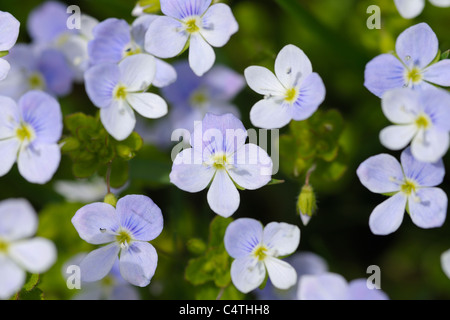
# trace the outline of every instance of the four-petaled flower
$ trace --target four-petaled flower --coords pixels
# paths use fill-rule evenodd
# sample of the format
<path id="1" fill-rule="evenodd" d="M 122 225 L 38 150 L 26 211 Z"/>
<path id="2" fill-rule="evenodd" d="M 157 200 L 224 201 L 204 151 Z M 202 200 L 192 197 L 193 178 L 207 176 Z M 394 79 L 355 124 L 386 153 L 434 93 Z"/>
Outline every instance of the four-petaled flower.
<path id="1" fill-rule="evenodd" d="M 234 260 L 231 267 L 231 279 L 236 288 L 243 293 L 247 293 L 259 287 L 264 281 L 266 274 L 266 268 L 272 284 L 277 288 L 285 290 L 295 285 L 297 281 L 297 274 L 295 270 L 289 263 L 283 261 L 278 257 L 289 255 L 296 251 L 300 241 L 300 230 L 297 226 L 285 223 L 271 222 L 264 227 L 259 221 L 249 218 L 240 218 L 230 223 L 225 233 L 224 241 L 225 247 L 228 253 Z"/>
<path id="2" fill-rule="evenodd" d="M 231 114 L 218 116 L 208 113 L 201 123 L 197 124 L 191 137 L 191 148 L 185 149 L 176 156 L 170 175 L 170 181 L 182 190 L 193 193 L 198 192 L 210 186 L 207 196 L 208 204 L 214 212 L 225 217 L 231 216 L 239 207 L 240 197 L 237 187 L 252 190 L 260 188 L 268 183 L 271 179 L 273 163 L 266 151 L 253 143 L 245 144 L 247 132 L 241 121 Z"/>
<path id="3" fill-rule="evenodd" d="M 397 88 L 410 87 L 414 89 L 435 88 L 435 85 L 447 87 L 450 86 L 450 60 L 446 59 L 434 63 L 439 51 L 439 47 L 437 36 L 427 23 L 420 23 L 409 28 L 402 32 L 397 39 L 395 47 L 396 54 L 387 53 L 379 55 L 373 59 L 366 65 L 365 72 L 365 87 L 376 96 L 381 97 L 386 91 Z"/>
<path id="4" fill-rule="evenodd" d="M 19 33 L 20 24 L 18 20 L 11 15 L 10 13 L 1 11 L 0 10 L 0 81 L 5 79 L 10 69 L 9 63 L 5 60 L 1 58 L 5 54 L 13 47 L 17 40 Z"/>
<path id="5" fill-rule="evenodd" d="M 386 154 L 380 154 L 372 157 L 363 162 L 357 170 L 357 174 L 362 184 L 372 192 L 392 196 L 383 202 L 375 208 L 370 216 L 369 225 L 372 232 L 378 235 L 387 235 L 397 230 L 402 223 L 404 214 L 406 208 L 414 224 L 424 229 L 442 226 L 446 218 L 448 198 L 444 191 L 436 186 L 442 183 L 445 174 L 445 170 L 442 160 L 435 163 L 418 162 L 413 156 L 409 147 L 401 153 L 401 165 L 393 156 Z"/>
<path id="6" fill-rule="evenodd" d="M 443 89 L 414 91 L 408 88 L 392 89 L 384 94 L 382 100 L 382 109 L 386 117 L 395 124 L 387 127 L 380 132 L 380 141 L 386 147 L 392 150 L 400 150 L 404 148 L 411 142 L 411 152 L 417 160 L 424 162 L 435 162 L 442 158 L 449 148 L 450 116 L 450 95 Z"/>
<path id="7" fill-rule="evenodd" d="M 307 119 L 314 113 L 325 98 L 325 87 L 320 76 L 312 70 L 311 62 L 301 49 L 293 45 L 287 45 L 281 50 L 276 59 L 275 64 L 275 74 L 266 68 L 258 66 L 254 66 L 248 67 L 245 71 L 245 77 L 250 88 L 256 92 L 265 96 L 264 99 L 255 104 L 250 111 L 250 121 L 257 127 L 268 129 L 280 128 L 288 124 L 292 119 L 298 121 Z"/>
<path id="8" fill-rule="evenodd" d="M 211 5 L 212 0 L 161 0 L 161 10 L 165 16 L 159 17 L 151 24 L 146 34 L 145 45 L 146 51 L 160 58 L 171 58 L 176 56 L 182 52 L 187 47 L 189 47 L 189 64 L 196 75 L 201 76 L 211 68 L 215 61 L 215 54 L 212 47 L 221 47 L 225 45 L 233 34 L 237 32 L 238 25 L 231 11 L 230 7 L 222 3 Z"/>
<path id="9" fill-rule="evenodd" d="M 0 202 L 0 299 L 6 299 L 16 292 L 19 291 L 25 282 L 26 275 L 26 271 L 33 273 L 42 273 L 46 271 L 55 263 L 57 254 L 55 245 L 49 240 L 39 237 L 28 239 L 36 233 L 38 224 L 38 216 L 27 200 L 23 199 L 10 199 Z"/>
<path id="10" fill-rule="evenodd" d="M 167 103 L 159 96 L 153 93 L 145 92 L 150 86 L 155 76 L 155 58 L 149 55 L 143 54 L 135 54 L 121 61 L 118 65 L 114 63 L 104 63 L 96 65 L 89 69 L 85 74 L 85 82 L 87 94 L 91 100 L 100 110 L 100 114 L 101 120 L 105 128 L 111 136 L 120 141 L 125 139 L 134 131 L 136 120 L 133 109 L 144 117 L 153 119 L 162 117 L 167 114 L 168 108 Z"/>
<path id="11" fill-rule="evenodd" d="M 10 98 L 0 96 L 0 104 L 2 108 L 0 115 L 0 152 L 1 156 L 0 165 L 0 177 L 9 172 L 13 165 L 17 161 L 20 174 L 28 181 L 34 183 L 43 184 L 47 182 L 51 179 L 58 168 L 60 163 L 61 153 L 58 142 L 62 134 L 63 125 L 62 120 L 62 115 L 59 103 L 52 97 L 45 93 L 38 91 L 30 91 L 20 98 L 17 104 Z"/>
<path id="12" fill-rule="evenodd" d="M 116 208 L 109 204 L 103 203 L 93 203 L 85 206 L 78 210 L 71 221 L 82 239 L 89 243 L 97 245 L 102 244 L 106 245 L 89 253 L 80 263 L 81 281 L 92 282 L 104 278 L 111 270 L 118 257 L 120 273 L 124 279 L 134 285 L 143 287 L 149 284 L 156 270 L 158 257 L 155 248 L 148 241 L 155 239 L 163 230 L 163 218 L 160 208 L 148 197 L 141 195 L 128 195 L 118 200 Z"/>
<path id="13" fill-rule="evenodd" d="M 412 19 L 416 17 L 421 14 L 425 6 L 426 0 L 393 0 L 401 16 L 406 19 Z M 450 0 L 429 0 L 432 4 L 438 7 L 450 7 Z"/>

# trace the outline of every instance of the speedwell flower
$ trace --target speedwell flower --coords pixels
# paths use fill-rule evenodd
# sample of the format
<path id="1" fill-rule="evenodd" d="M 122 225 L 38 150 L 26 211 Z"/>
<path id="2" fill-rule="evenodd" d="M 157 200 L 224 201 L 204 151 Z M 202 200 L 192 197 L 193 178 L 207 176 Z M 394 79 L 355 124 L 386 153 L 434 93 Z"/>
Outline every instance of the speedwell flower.
<path id="1" fill-rule="evenodd" d="M 325 98 L 325 87 L 320 76 L 316 73 L 312 72 L 312 66 L 310 61 L 301 49 L 293 45 L 287 45 L 281 50 L 276 59 L 275 64 L 275 74 L 263 67 L 257 66 L 248 67 L 245 71 L 245 77 L 250 88 L 256 92 L 265 96 L 264 99 L 255 104 L 250 112 L 250 118 L 252 123 L 257 127 L 268 129 L 280 128 L 286 125 L 293 119 L 297 121 L 307 119 L 314 113 Z"/>
<path id="2" fill-rule="evenodd" d="M 380 154 L 372 157 L 363 162 L 357 170 L 357 174 L 362 184 L 372 192 L 384 194 L 391 196 L 375 208 L 370 216 L 369 225 L 372 232 L 377 235 L 387 235 L 397 230 L 402 223 L 405 209 L 410 216 L 414 224 L 425 229 L 443 226 L 446 216 L 448 199 L 444 191 L 436 186 L 442 183 L 445 174 L 445 170 L 442 160 L 435 163 L 428 163 L 420 162 L 414 158 L 409 147 L 401 155 L 401 165 L 393 156 L 386 154 Z"/>
<path id="3" fill-rule="evenodd" d="M 10 67 L 9 63 L 1 57 L 8 53 L 9 50 L 13 47 L 17 40 L 19 33 L 20 24 L 18 20 L 11 15 L 10 13 L 6 12 L 0 11 L 0 81 L 6 78 L 9 71 Z"/>
<path id="4" fill-rule="evenodd" d="M 279 289 L 288 289 L 297 283 L 297 274 L 294 268 L 288 263 L 280 259 L 279 257 L 291 254 L 296 251 L 300 241 L 300 230 L 297 226 L 285 223 L 271 222 L 264 227 L 260 222 L 254 219 L 246 218 L 240 218 L 230 223 L 225 233 L 224 241 L 225 247 L 228 253 L 234 260 L 231 267 L 231 279 L 236 288 L 243 293 L 247 293 L 259 287 L 263 282 L 266 275 L 266 269 L 273 285 Z"/>

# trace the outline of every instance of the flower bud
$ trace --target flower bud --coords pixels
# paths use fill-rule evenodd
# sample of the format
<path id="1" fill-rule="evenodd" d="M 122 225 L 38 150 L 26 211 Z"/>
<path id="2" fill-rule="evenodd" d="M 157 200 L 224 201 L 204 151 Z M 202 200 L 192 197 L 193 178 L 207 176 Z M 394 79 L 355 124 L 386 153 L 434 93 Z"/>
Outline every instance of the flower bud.
<path id="1" fill-rule="evenodd" d="M 298 200 L 297 205 L 298 212 L 305 226 L 309 221 L 312 216 L 316 212 L 317 208 L 317 203 L 315 194 L 313 188 L 308 183 L 302 187 Z"/>
<path id="2" fill-rule="evenodd" d="M 109 193 L 105 196 L 104 201 L 104 202 L 113 206 L 114 207 L 116 207 L 117 202 L 117 198 L 113 193 Z"/>

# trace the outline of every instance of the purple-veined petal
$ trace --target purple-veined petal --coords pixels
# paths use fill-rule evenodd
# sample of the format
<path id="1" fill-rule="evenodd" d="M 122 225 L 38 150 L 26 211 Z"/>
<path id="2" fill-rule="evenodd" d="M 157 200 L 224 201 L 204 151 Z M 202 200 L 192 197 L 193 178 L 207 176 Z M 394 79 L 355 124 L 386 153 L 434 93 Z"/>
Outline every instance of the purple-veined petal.
<path id="1" fill-rule="evenodd" d="M 197 34 L 193 34 L 190 38 L 189 55 L 189 64 L 194 73 L 198 76 L 203 76 L 206 72 L 210 70 L 214 64 L 215 60 L 215 53 L 211 45 L 207 43 L 201 35 Z"/>
<path id="2" fill-rule="evenodd" d="M 49 240 L 38 237 L 28 240 L 24 240 L 12 243 L 9 248 L 8 252 L 10 257 L 17 263 L 31 273 L 42 273 L 48 270 L 56 261 L 57 253 L 55 245 Z"/>
<path id="3" fill-rule="evenodd" d="M 397 88 L 387 91 L 382 97 L 382 109 L 384 114 L 388 120 L 395 124 L 412 124 L 416 119 L 418 114 L 422 111 L 422 107 L 420 103 L 419 97 L 419 93 L 409 88 Z"/>
<path id="4" fill-rule="evenodd" d="M 348 283 L 341 275 L 333 273 L 325 273 L 318 275 L 305 275 L 300 278 L 298 290 L 298 299 L 303 300 L 349 300 Z"/>
<path id="5" fill-rule="evenodd" d="M 0 202 L 0 237 L 9 241 L 12 241 L 30 237 L 36 233 L 38 222 L 37 215 L 35 211 L 28 201 L 24 199 L 8 199 Z"/>
<path id="6" fill-rule="evenodd" d="M 381 154 L 369 158 L 360 165 L 357 170 L 357 174 L 362 184 L 373 193 L 386 193 L 395 192 L 400 190 L 399 181 L 403 181 L 403 173 L 401 165 L 393 156 L 386 154 Z"/>
<path id="7" fill-rule="evenodd" d="M 432 62 L 438 52 L 438 40 L 436 35 L 427 23 L 420 23 L 408 28 L 399 35 L 396 42 L 396 53 L 403 62 L 410 67 L 416 66 L 422 69 Z"/>
<path id="8" fill-rule="evenodd" d="M 311 63 L 309 59 L 303 51 L 299 48 L 293 45 L 287 45 L 280 51 L 276 59 L 275 64 L 275 73 L 280 82 L 287 88 L 297 87 L 301 83 L 312 73 L 312 67 Z"/>
<path id="9" fill-rule="evenodd" d="M 430 119 L 434 127 L 442 131 L 450 131 L 450 113 L 448 110 L 450 103 L 450 93 L 443 89 L 433 88 L 434 89 L 423 90 L 419 96 L 420 102 L 423 107 L 424 112 Z"/>
<path id="10" fill-rule="evenodd" d="M 227 251 L 230 256 L 236 259 L 245 257 L 251 254 L 255 247 L 262 243 L 263 235 L 263 225 L 258 221 L 254 219 L 250 218 L 240 218 L 230 223 L 227 228 L 225 233 L 224 240 L 224 244 Z"/>
<path id="11" fill-rule="evenodd" d="M 207 194 L 207 198 L 209 206 L 215 213 L 224 217 L 229 217 L 238 209 L 240 201 L 240 196 L 238 191 L 236 187 L 231 179 L 225 170 L 217 170 L 211 185 Z"/>
<path id="12" fill-rule="evenodd" d="M 279 289 L 284 290 L 288 289 L 296 284 L 297 280 L 297 274 L 294 268 L 288 263 L 272 256 L 268 256 L 264 259 L 264 263 L 267 269 L 271 282 L 273 286 Z"/>
<path id="13" fill-rule="evenodd" d="M 177 155 L 174 161 L 170 175 L 170 181 L 182 190 L 193 193 L 198 192 L 206 188 L 213 178 L 215 171 L 213 168 L 203 165 L 203 157 L 200 152 L 196 152 L 192 147 L 184 150 Z"/>
<path id="14" fill-rule="evenodd" d="M 403 220 L 404 213 L 406 208 L 407 198 L 403 193 L 399 192 L 393 196 L 383 202 L 376 207 L 373 211 L 370 216 L 369 223 L 370 228 L 373 233 L 377 235 L 387 235 L 397 230 L 401 224 Z"/>
<path id="15" fill-rule="evenodd" d="M 120 78 L 120 73 L 119 69 L 117 65 L 108 63 L 104 63 L 92 67 L 86 71 L 84 76 L 85 84 L 86 91 L 90 99 L 94 105 L 100 108 L 104 108 L 110 106 L 112 102 L 114 90 L 118 83 Z"/>
<path id="16" fill-rule="evenodd" d="M 188 34 L 183 30 L 181 22 L 169 17 L 162 16 L 153 21 L 146 33 L 145 40 L 145 50 L 156 57 L 163 58 L 172 58 L 182 52 L 188 40 Z"/>
<path id="17" fill-rule="evenodd" d="M 285 223 L 271 222 L 264 229 L 263 239 L 263 243 L 268 247 L 274 257 L 283 256 L 290 254 L 296 251 L 300 242 L 300 230 L 297 226 Z"/>
<path id="18" fill-rule="evenodd" d="M 367 279 L 355 279 L 349 283 L 349 288 L 348 286 L 349 294 L 349 299 L 352 300 L 389 300 L 388 296 L 380 289 L 369 289 L 367 285 Z"/>
<path id="19" fill-rule="evenodd" d="M 247 293 L 259 287 L 265 279 L 266 271 L 264 264 L 253 257 L 249 256 L 245 256 L 234 260 L 231 266 L 231 278 L 234 285 L 238 290 L 244 293 Z"/>
<path id="20" fill-rule="evenodd" d="M 9 51 L 13 47 L 17 40 L 19 34 L 20 22 L 13 16 L 9 13 L 0 11 L 0 51 Z"/>
<path id="21" fill-rule="evenodd" d="M 155 77 L 153 81 L 153 85 L 156 87 L 160 88 L 168 86 L 176 81 L 177 77 L 177 73 L 174 67 L 166 62 L 160 59 L 155 59 L 156 64 L 156 68 Z"/>
<path id="22" fill-rule="evenodd" d="M 292 118 L 297 121 L 305 120 L 311 116 L 318 108 L 325 98 L 326 90 L 322 80 L 320 76 L 316 73 L 312 73 L 300 84 L 299 95 L 297 99 L 293 105 L 292 114 Z"/>
<path id="23" fill-rule="evenodd" d="M 168 106 L 164 99 L 153 93 L 146 92 L 142 93 L 128 93 L 126 99 L 130 106 L 137 112 L 142 116 L 146 118 L 155 119 L 160 118 L 167 114 L 168 110 Z"/>
<path id="24" fill-rule="evenodd" d="M 122 250 L 120 258 L 120 272 L 123 278 L 135 286 L 144 287 L 149 284 L 156 270 L 158 258 L 155 248 L 150 244 L 146 242 L 133 242 L 126 250 Z"/>
<path id="25" fill-rule="evenodd" d="M 92 282 L 100 280 L 106 276 L 111 270 L 115 262 L 118 258 L 120 247 L 117 243 L 113 243 L 102 247 L 91 252 L 84 258 L 80 264 L 81 276 L 81 280 L 87 282 Z"/>
<path id="26" fill-rule="evenodd" d="M 235 153 L 233 157 L 233 166 L 228 172 L 233 181 L 241 187 L 245 189 L 254 190 L 260 188 L 265 185 L 271 180 L 273 163 L 271 159 L 265 150 L 254 144 L 246 144 Z"/>
<path id="27" fill-rule="evenodd" d="M 32 183 L 44 184 L 50 181 L 57 170 L 59 166 L 61 158 L 61 152 L 59 146 L 56 144 L 33 144 L 21 150 L 20 150 L 17 162 L 20 174 L 28 181 Z"/>
<path id="28" fill-rule="evenodd" d="M 203 27 L 200 32 L 206 41 L 211 45 L 215 47 L 221 47 L 225 45 L 229 40 L 232 35 L 238 31 L 238 24 L 229 6 L 223 3 L 219 3 L 211 6 L 205 13 L 202 17 L 202 23 Z"/>
<path id="29" fill-rule="evenodd" d="M 379 137 L 382 145 L 391 150 L 400 150 L 405 148 L 411 141 L 414 137 L 418 131 L 416 124 L 410 124 L 408 125 L 395 125 L 389 126 L 381 130 Z"/>
<path id="30" fill-rule="evenodd" d="M 414 157 L 418 160 L 424 162 L 429 162 L 433 163 L 439 161 L 446 153 L 450 145 L 450 139 L 449 132 L 447 131 L 438 130 L 437 128 L 432 128 L 428 130 L 420 130 L 416 136 L 413 140 L 411 144 L 411 150 Z"/>
<path id="31" fill-rule="evenodd" d="M 82 239 L 91 244 L 105 244 L 115 240 L 114 232 L 118 231 L 119 225 L 119 220 L 116 214 L 114 207 L 105 203 L 100 202 L 89 204 L 79 209 L 71 220 L 81 239 Z"/>
<path id="32" fill-rule="evenodd" d="M 422 188 L 417 191 L 415 195 L 410 196 L 408 201 L 409 211 L 412 221 L 418 226 L 425 229 L 440 227 L 444 224 L 446 216 L 448 200 L 446 193 L 441 188 Z"/>
<path id="33" fill-rule="evenodd" d="M 405 84 L 405 68 L 401 61 L 391 54 L 383 54 L 374 58 L 366 65 L 365 72 L 365 80 L 364 85 L 372 93 L 381 98 L 386 91 L 397 88 L 402 88 Z"/>
<path id="34" fill-rule="evenodd" d="M 120 225 L 132 233 L 134 239 L 141 241 L 150 241 L 154 239 L 162 232 L 163 226 L 163 217 L 160 208 L 148 197 L 141 195 L 128 195 L 118 200 L 116 210 L 118 216 L 120 220 Z"/>
<path id="35" fill-rule="evenodd" d="M 401 157 L 401 162 L 405 176 L 410 179 L 411 179 L 417 183 L 422 187 L 433 187 L 438 185 L 442 183 L 445 175 L 445 168 L 442 160 L 437 161 L 439 162 L 431 163 L 421 162 L 415 159 L 411 152 L 411 148 L 408 148 L 402 152 Z"/>
<path id="36" fill-rule="evenodd" d="M 65 33 L 70 31 L 67 27 L 67 22 L 69 15 L 66 11 L 67 7 L 61 3 L 56 1 L 48 1 L 33 10 L 28 17 L 27 29 L 32 39 L 37 42 L 45 43 L 49 43 L 56 40 L 60 36 Z"/>
<path id="37" fill-rule="evenodd" d="M 286 89 L 281 83 L 275 75 L 268 69 L 264 67 L 256 66 L 251 66 L 245 69 L 244 74 L 247 83 L 250 88 L 254 91 L 262 95 L 271 96 L 284 97 Z"/>
<path id="38" fill-rule="evenodd" d="M 211 0 L 161 0 L 160 2 L 161 6 L 161 10 L 165 15 L 181 20 L 184 18 L 192 16 L 199 16 L 203 14 L 211 4 Z"/>
<path id="39" fill-rule="evenodd" d="M 288 124 L 292 119 L 293 107 L 286 103 L 281 103 L 272 98 L 261 100 L 255 104 L 252 108 L 250 112 L 250 119 L 253 125 L 260 128 L 267 129 L 274 129 L 281 128 Z"/>
<path id="40" fill-rule="evenodd" d="M 155 59 L 153 56 L 146 54 L 138 54 L 127 57 L 119 63 L 120 77 L 120 83 L 126 86 L 127 92 L 134 92 L 146 90 L 151 84 L 155 76 L 156 68 L 156 64 Z"/>
<path id="41" fill-rule="evenodd" d="M 125 140 L 133 131 L 135 127 L 136 121 L 135 115 L 132 109 L 126 101 L 122 100 L 113 100 L 113 103 L 108 107 L 100 109 L 100 116 L 102 123 L 109 134 L 119 141 Z"/>
<path id="42" fill-rule="evenodd" d="M 441 265 L 444 272 L 447 276 L 449 279 L 450 277 L 450 250 L 446 250 L 441 256 Z"/>
<path id="43" fill-rule="evenodd" d="M 431 83 L 436 84 L 440 86 L 449 87 L 450 85 L 450 59 L 445 59 L 429 66 L 424 72 L 423 76 L 425 80 Z"/>
<path id="44" fill-rule="evenodd" d="M 406 19 L 412 19 L 416 17 L 421 14 L 425 6 L 425 0 L 394 0 L 394 2 L 401 16 Z"/>
<path id="45" fill-rule="evenodd" d="M 17 154 L 19 150 L 20 146 L 20 141 L 16 138 L 9 139 L 0 141 L 0 154 L 2 155 L 0 159 L 0 177 L 6 175 L 11 169 L 17 159 Z"/>
<path id="46" fill-rule="evenodd" d="M 7 299 L 11 297 L 14 293 L 19 292 L 25 281 L 26 276 L 26 272 L 21 269 L 21 268 L 5 255 L 0 255 L 0 299 Z"/>

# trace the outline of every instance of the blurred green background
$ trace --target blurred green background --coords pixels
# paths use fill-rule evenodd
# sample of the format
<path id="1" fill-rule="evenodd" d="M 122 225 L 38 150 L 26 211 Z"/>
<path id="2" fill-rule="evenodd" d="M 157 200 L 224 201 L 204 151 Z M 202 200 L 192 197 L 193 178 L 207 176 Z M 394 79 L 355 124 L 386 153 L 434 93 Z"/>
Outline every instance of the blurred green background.
<path id="1" fill-rule="evenodd" d="M 347 280 L 365 277 L 367 266 L 378 265 L 381 269 L 381 286 L 391 299 L 450 299 L 450 282 L 441 269 L 440 254 L 450 248 L 450 227 L 447 221 L 442 228 L 426 230 L 416 227 L 407 215 L 398 231 L 390 236 L 373 236 L 368 227 L 369 215 L 375 206 L 384 200 L 383 196 L 372 194 L 360 184 L 355 172 L 359 164 L 370 156 L 385 152 L 399 157 L 399 153 L 389 151 L 382 147 L 378 138 L 379 131 L 390 123 L 381 112 L 380 100 L 363 87 L 365 64 L 376 55 L 393 50 L 396 37 L 406 28 L 420 22 L 427 22 L 437 34 L 442 52 L 450 48 L 449 18 L 450 8 L 437 8 L 428 3 L 423 13 L 414 20 L 402 19 L 391 0 L 225 0 L 231 7 L 241 29 L 225 47 L 216 49 L 217 60 L 242 74 L 247 65 L 263 65 L 272 70 L 277 53 L 287 44 L 293 44 L 301 48 L 309 57 L 315 70 L 323 78 L 328 94 L 320 110 L 338 109 L 344 119 L 344 131 L 340 139 L 341 148 L 345 152 L 347 169 L 338 181 L 314 185 L 318 199 L 318 211 L 305 228 L 296 211 L 296 201 L 304 181 L 304 175 L 296 179 L 281 171 L 273 178 L 285 180 L 285 183 L 265 187 L 258 190 L 241 192 L 241 205 L 232 218 L 253 217 L 266 224 L 272 221 L 281 221 L 298 225 L 302 231 L 299 251 L 311 251 L 326 259 L 331 271 L 342 274 Z M 208 227 L 215 215 L 208 207 L 205 191 L 195 194 L 186 193 L 169 184 L 168 175 L 171 167 L 170 152 L 160 151 L 151 146 L 145 146 L 130 163 L 130 185 L 122 195 L 135 193 L 146 194 L 162 209 L 165 220 L 165 227 L 162 234 L 152 242 L 158 250 L 159 260 L 157 271 L 150 286 L 139 290 L 145 299 L 194 299 L 199 289 L 184 279 L 184 272 L 189 259 L 195 256 L 187 248 L 188 241 L 193 238 L 208 239 Z M 0 179 L 0 198 L 21 197 L 29 199 L 40 214 L 39 234 L 53 240 L 58 247 L 59 262 L 42 277 L 40 286 L 47 299 L 69 299 L 75 292 L 67 289 L 62 274 L 62 265 L 75 254 L 94 248 L 80 239 L 69 220 L 83 204 L 70 204 L 54 191 L 53 183 L 42 186 L 27 183 L 15 169 Z M 66 2 L 79 5 L 82 11 L 101 21 L 110 17 L 122 18 L 132 23 L 131 11 L 135 4 L 133 0 L 87 0 Z M 29 42 L 26 27 L 28 13 L 43 1 L 24 1 L 2 0 L 0 10 L 10 12 L 22 23 L 19 42 Z M 94 115 L 97 110 L 89 100 L 82 85 L 77 85 L 72 93 L 60 100 L 65 115 L 79 111 Z M 251 107 L 261 98 L 246 86 L 234 102 L 241 111 L 246 128 L 252 127 L 248 117 Z M 369 30 L 366 26 L 368 6 L 376 4 L 381 8 L 382 29 Z M 70 157 L 64 156 L 60 167 L 53 180 L 73 179 Z M 449 177 L 441 187 L 449 194 Z M 251 294 L 245 296 L 235 295 L 230 297 L 253 299 Z M 287 126 L 281 130 L 281 134 L 290 131 Z M 448 166 L 448 155 L 444 160 Z"/>

